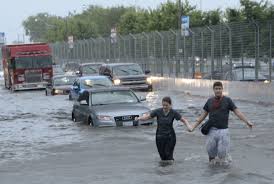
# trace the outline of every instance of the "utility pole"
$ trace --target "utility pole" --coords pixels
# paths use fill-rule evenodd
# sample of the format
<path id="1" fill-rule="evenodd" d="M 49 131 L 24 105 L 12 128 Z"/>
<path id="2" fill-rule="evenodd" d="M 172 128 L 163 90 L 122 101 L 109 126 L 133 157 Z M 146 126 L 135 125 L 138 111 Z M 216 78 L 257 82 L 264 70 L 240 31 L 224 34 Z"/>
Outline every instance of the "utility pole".
<path id="1" fill-rule="evenodd" d="M 178 0 L 178 10 L 179 8 L 178 13 L 178 29 L 181 30 L 181 21 L 182 11 L 182 7 L 181 0 Z"/>
<path id="2" fill-rule="evenodd" d="M 179 77 L 180 71 L 181 70 L 180 67 L 181 69 L 180 62 L 180 58 L 182 50 L 180 42 L 181 38 L 181 21 L 182 11 L 182 7 L 181 0 L 178 0 L 178 27 L 177 42 L 177 54 L 176 69 L 176 77 Z"/>

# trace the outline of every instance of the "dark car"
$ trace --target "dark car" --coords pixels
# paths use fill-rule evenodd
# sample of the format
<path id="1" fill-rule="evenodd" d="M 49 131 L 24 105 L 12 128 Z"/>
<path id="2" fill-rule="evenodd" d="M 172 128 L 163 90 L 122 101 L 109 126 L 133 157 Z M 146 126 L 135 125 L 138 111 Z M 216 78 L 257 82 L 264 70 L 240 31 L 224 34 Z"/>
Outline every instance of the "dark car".
<path id="1" fill-rule="evenodd" d="M 82 76 L 88 76 L 95 75 L 99 75 L 99 69 L 102 65 L 104 63 L 82 63 L 84 64 L 80 64 L 79 69 L 77 72 L 77 75 Z"/>
<path id="2" fill-rule="evenodd" d="M 65 63 L 63 66 L 63 68 L 64 72 L 72 74 L 76 74 L 76 73 L 79 69 L 79 65 L 80 67 L 79 63 L 75 62 L 67 62 L 69 63 Z"/>
<path id="3" fill-rule="evenodd" d="M 101 88 L 113 86 L 113 84 L 111 80 L 108 77 L 104 76 L 85 76 L 83 77 L 77 78 L 71 87 L 69 94 L 69 100 L 73 100 L 78 99 L 79 95 L 84 91 L 91 88 Z"/>
<path id="4" fill-rule="evenodd" d="M 230 75 L 230 72 L 227 72 L 224 77 L 224 80 L 241 81 L 256 81 L 255 72 L 255 67 L 251 66 L 237 66 L 239 67 L 235 67 L 232 71 Z M 267 78 L 260 72 L 258 72 L 258 81 L 267 82 L 268 82 Z"/>
<path id="5" fill-rule="evenodd" d="M 62 75 L 66 74 L 65 73 L 61 66 L 59 65 L 52 65 L 53 71 L 53 76 Z"/>
<path id="6" fill-rule="evenodd" d="M 150 109 L 140 102 L 145 100 L 145 98 L 138 98 L 134 92 L 128 88 L 114 87 L 109 87 L 111 88 L 91 89 L 84 91 L 76 102 L 73 106 L 72 115 L 72 120 L 76 122 L 81 121 L 89 124 L 93 126 L 132 126 L 153 124 L 154 120 L 152 119 L 145 121 L 134 122 L 135 117 L 138 117 L 150 113 Z"/>
<path id="7" fill-rule="evenodd" d="M 68 75 L 56 75 L 58 76 L 54 76 L 49 84 L 46 86 L 45 93 L 47 96 L 50 95 L 68 95 L 70 91 L 71 87 L 76 79 L 77 77 L 78 76 Z"/>
<path id="8" fill-rule="evenodd" d="M 104 75 L 107 76 L 113 81 L 114 85 L 119 86 L 123 86 L 131 88 L 129 89 L 152 91 L 152 78 L 146 75 L 150 73 L 150 71 L 145 71 L 145 74 L 139 65 L 134 63 L 113 63 L 111 64 L 104 64 L 101 66 L 99 71 L 100 75 Z"/>

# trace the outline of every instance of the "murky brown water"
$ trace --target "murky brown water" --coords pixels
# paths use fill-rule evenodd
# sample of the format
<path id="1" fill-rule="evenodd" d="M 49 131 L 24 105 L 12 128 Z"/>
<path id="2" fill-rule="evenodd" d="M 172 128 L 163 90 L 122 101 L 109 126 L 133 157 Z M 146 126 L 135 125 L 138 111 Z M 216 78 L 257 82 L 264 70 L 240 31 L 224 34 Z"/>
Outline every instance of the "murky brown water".
<path id="1" fill-rule="evenodd" d="M 208 166 L 207 157 L 204 147 L 205 140 L 198 129 L 193 133 L 188 133 L 181 124 L 176 123 L 175 128 L 177 135 L 177 144 L 175 150 L 175 164 L 167 167 L 159 167 L 159 158 L 154 140 L 156 126 L 142 127 L 112 128 L 94 128 L 78 123 L 73 123 L 70 119 L 72 104 L 65 96 L 45 97 L 43 91 L 32 91 L 20 92 L 12 94 L 1 88 L 0 93 L 0 102 L 1 106 L 0 117 L 0 183 L 45 183 L 122 183 L 211 183 L 215 184 L 230 183 L 274 183 L 274 143 L 274 106 L 267 106 L 251 103 L 235 101 L 237 106 L 242 110 L 255 125 L 254 131 L 250 131 L 232 114 L 230 123 L 232 142 L 232 150 L 233 164 L 228 168 L 218 167 L 212 168 Z M 151 108 L 156 108 L 160 106 L 162 97 L 167 95 L 172 97 L 175 109 L 179 109 L 182 114 L 191 122 L 198 116 L 207 98 L 202 97 L 195 97 L 174 91 L 157 91 L 149 93 L 138 93 L 147 97 L 147 105 Z"/>

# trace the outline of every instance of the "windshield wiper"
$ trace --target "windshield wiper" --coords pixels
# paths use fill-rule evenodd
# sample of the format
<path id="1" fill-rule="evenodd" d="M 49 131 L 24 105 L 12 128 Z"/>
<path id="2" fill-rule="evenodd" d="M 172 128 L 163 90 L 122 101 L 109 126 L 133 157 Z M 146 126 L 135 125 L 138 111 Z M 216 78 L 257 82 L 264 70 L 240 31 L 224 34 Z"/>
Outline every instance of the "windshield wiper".
<path id="1" fill-rule="evenodd" d="M 92 104 L 97 106 L 98 105 L 98 106 L 103 105 L 107 105 L 109 104 L 105 104 L 101 103 L 101 104 Z"/>
<path id="2" fill-rule="evenodd" d="M 94 84 L 95 87 L 95 85 L 97 86 L 101 86 L 108 87 L 106 85 L 102 84 Z"/>
<path id="3" fill-rule="evenodd" d="M 131 71 L 133 71 L 137 73 L 141 73 L 140 72 L 139 70 L 131 69 Z"/>
<path id="4" fill-rule="evenodd" d="M 121 71 L 125 73 L 129 74 L 129 72 L 125 70 L 121 69 L 118 69 Z"/>

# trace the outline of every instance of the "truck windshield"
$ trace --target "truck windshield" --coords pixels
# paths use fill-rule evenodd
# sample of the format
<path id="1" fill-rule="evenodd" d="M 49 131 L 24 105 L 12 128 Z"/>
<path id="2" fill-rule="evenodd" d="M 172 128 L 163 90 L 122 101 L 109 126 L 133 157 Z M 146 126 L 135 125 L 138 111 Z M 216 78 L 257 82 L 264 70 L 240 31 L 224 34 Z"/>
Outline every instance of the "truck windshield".
<path id="1" fill-rule="evenodd" d="M 35 57 L 20 57 L 15 59 L 15 68 L 20 69 L 38 68 L 46 68 L 51 66 L 52 64 L 52 60 L 50 56 L 37 56 Z"/>
<path id="2" fill-rule="evenodd" d="M 136 64 L 131 64 L 133 65 L 122 65 L 114 67 L 113 66 L 113 71 L 114 75 L 119 76 L 134 75 L 142 75 L 143 73 L 143 72 L 140 66 Z"/>

